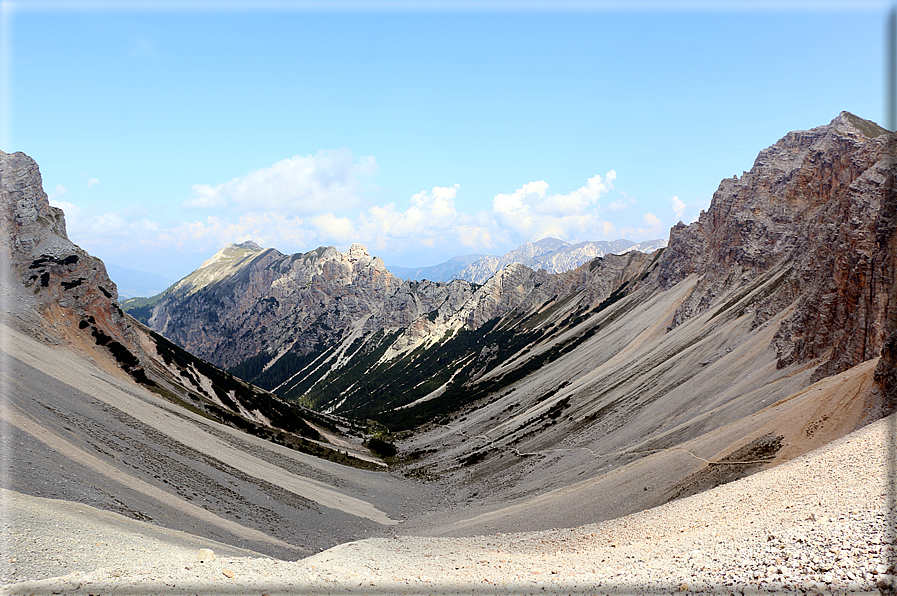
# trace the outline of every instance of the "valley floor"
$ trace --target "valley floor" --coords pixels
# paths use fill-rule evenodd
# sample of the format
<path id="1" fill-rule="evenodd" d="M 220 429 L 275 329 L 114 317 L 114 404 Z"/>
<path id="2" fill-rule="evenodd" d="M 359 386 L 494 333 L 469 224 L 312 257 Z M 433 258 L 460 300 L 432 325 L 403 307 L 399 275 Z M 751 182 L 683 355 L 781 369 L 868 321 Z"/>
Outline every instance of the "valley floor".
<path id="1" fill-rule="evenodd" d="M 296 562 L 245 556 L 214 544 L 85 507 L 3 492 L 3 560 L 49 561 L 74 556 L 89 564 L 91 554 L 96 568 L 88 572 L 82 563 L 75 572 L 61 577 L 5 585 L 4 594 L 92 593 L 151 594 L 277 594 L 397 594 L 657 593 L 682 592 L 750 593 L 767 592 L 839 594 L 873 592 L 893 586 L 895 531 L 894 459 L 897 418 L 890 416 L 787 463 L 715 489 L 612 521 L 569 529 L 456 538 L 397 536 L 349 542 Z M 198 548 L 204 545 L 221 555 L 211 562 L 198 562 Z M 24 529 L 42 534 L 41 543 L 29 542 Z M 87 532 L 65 531 L 74 521 Z M 92 529 L 103 539 L 88 538 Z"/>

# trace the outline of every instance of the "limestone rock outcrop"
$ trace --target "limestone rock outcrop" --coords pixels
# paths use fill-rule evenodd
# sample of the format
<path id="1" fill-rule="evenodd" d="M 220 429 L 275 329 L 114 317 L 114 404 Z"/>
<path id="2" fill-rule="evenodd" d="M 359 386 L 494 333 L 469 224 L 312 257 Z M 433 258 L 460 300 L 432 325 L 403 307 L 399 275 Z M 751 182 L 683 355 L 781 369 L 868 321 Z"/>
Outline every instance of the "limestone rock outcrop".
<path id="1" fill-rule="evenodd" d="M 69 341 L 87 327 L 100 345 L 126 347 L 131 353 L 139 351 L 134 333 L 117 304 L 117 288 L 108 276 L 103 263 L 69 241 L 62 210 L 51 206 L 43 189 L 38 165 L 24 153 L 7 154 L 0 151 L 0 204 L 2 211 L 0 222 L 0 245 L 5 261 L 4 273 L 12 278 L 4 280 L 4 291 L 13 303 L 5 313 L 14 315 L 10 322 L 31 333 L 38 333 L 38 326 L 52 341 Z M 134 373 L 140 366 L 133 354 L 127 357 L 126 369 Z"/>
<path id="2" fill-rule="evenodd" d="M 877 240 L 882 221 L 881 208 L 888 192 L 886 181 L 894 166 L 894 140 L 885 129 L 844 111 L 829 124 L 806 131 L 794 131 L 760 153 L 750 171 L 721 183 L 708 210 L 694 224 L 674 226 L 660 268 L 661 287 L 669 288 L 689 275 L 700 276 L 697 285 L 675 314 L 671 328 L 707 310 L 719 296 L 736 287 L 747 291 L 764 276 L 775 275 L 775 288 L 755 300 L 754 325 L 760 325 L 792 304 L 794 309 L 774 338 L 780 366 L 821 359 L 816 376 L 835 374 L 878 355 L 884 338 L 883 319 L 887 286 L 892 278 Z"/>

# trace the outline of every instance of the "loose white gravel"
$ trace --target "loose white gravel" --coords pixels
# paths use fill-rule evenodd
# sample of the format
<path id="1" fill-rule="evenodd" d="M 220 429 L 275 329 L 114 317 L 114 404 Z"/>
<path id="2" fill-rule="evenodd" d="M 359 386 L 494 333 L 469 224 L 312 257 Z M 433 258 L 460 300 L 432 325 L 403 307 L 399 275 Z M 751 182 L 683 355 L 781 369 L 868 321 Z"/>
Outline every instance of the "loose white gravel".
<path id="1" fill-rule="evenodd" d="M 265 558 L 224 557 L 202 563 L 182 558 L 138 567 L 115 561 L 95 571 L 5 586 L 3 594 L 196 594 L 468 594 L 641 594 L 683 592 L 734 594 L 769 593 L 809 593 L 840 594 L 888 591 L 895 586 L 894 520 L 897 510 L 893 506 L 894 469 L 889 464 L 894 448 L 894 416 L 877 422 L 798 459 L 707 492 L 615 520 L 571 529 L 459 538 L 397 536 L 346 543 L 301 561 L 289 562 Z"/>

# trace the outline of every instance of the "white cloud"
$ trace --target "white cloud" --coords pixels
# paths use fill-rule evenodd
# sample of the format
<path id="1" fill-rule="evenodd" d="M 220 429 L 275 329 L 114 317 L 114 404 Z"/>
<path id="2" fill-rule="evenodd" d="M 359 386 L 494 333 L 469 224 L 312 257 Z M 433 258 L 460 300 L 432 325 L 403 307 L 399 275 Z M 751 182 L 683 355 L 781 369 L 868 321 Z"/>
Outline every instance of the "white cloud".
<path id="1" fill-rule="evenodd" d="M 356 241 L 357 233 L 351 221 L 346 217 L 338 217 L 331 213 L 326 213 L 321 215 L 313 217 L 311 221 L 314 226 L 317 233 L 324 239 L 337 244 L 344 243 L 351 243 Z"/>
<path id="2" fill-rule="evenodd" d="M 678 196 L 674 196 L 669 200 L 672 206 L 675 220 L 680 221 L 684 214 L 686 207 L 686 203 L 680 200 Z"/>
<path id="3" fill-rule="evenodd" d="M 587 180 L 587 185 L 580 188 L 568 194 L 555 194 L 549 195 L 534 205 L 536 212 L 553 216 L 579 215 L 585 213 L 603 195 L 613 188 L 613 182 L 616 176 L 616 172 L 611 170 L 606 174 L 604 182 L 599 174 Z"/>
<path id="4" fill-rule="evenodd" d="M 57 184 L 52 192 L 48 194 L 48 198 L 52 204 L 61 197 L 65 196 L 68 192 L 67 188 L 61 184 Z M 65 204 L 71 205 L 69 202 Z M 58 206 L 57 204 L 53 206 Z"/>
<path id="5" fill-rule="evenodd" d="M 87 187 L 89 188 L 96 185 L 100 185 L 101 183 L 97 178 L 91 177 L 87 180 Z"/>
<path id="6" fill-rule="evenodd" d="M 636 204 L 637 202 L 634 198 L 630 197 L 625 191 L 620 191 L 620 198 L 611 202 L 607 206 L 608 211 L 620 211 L 626 209 L 630 206 Z"/>
<path id="7" fill-rule="evenodd" d="M 57 200 L 50 195 L 49 198 L 49 202 L 51 206 L 63 209 L 67 217 L 75 216 L 81 212 L 81 208 L 71 203 Z"/>
<path id="8" fill-rule="evenodd" d="M 246 175 L 214 186 L 207 184 L 195 184 L 192 188 L 194 197 L 182 203 L 184 207 L 204 209 L 230 207 L 240 210 L 270 210 L 293 215 L 307 215 L 321 212 L 323 207 L 335 211 L 358 207 L 361 203 L 362 179 L 374 176 L 379 168 L 373 156 L 360 157 L 356 161 L 348 147 L 329 151 L 321 150 L 316 155 L 297 156 L 279 161 L 269 167 L 255 170 Z"/>
<path id="9" fill-rule="evenodd" d="M 316 234 L 305 225 L 302 219 L 273 212 L 247 212 L 233 221 L 217 216 L 207 216 L 205 221 L 182 222 L 178 226 L 160 229 L 154 240 L 157 245 L 164 248 L 173 248 L 187 252 L 202 252 L 210 254 L 230 243 L 252 240 L 263 246 L 281 248 L 288 251 L 290 247 L 304 247 L 316 241 Z"/>
<path id="10" fill-rule="evenodd" d="M 164 226 L 144 216 L 137 210 L 127 210 L 119 212 L 91 213 L 71 203 L 53 200 L 51 204 L 64 210 L 70 239 L 91 252 L 107 254 L 114 253 L 127 254 L 170 251 L 211 254 L 227 244 L 252 239 L 264 246 L 304 246 L 315 241 L 315 232 L 302 225 L 304 220 L 273 212 L 250 212 L 243 214 L 235 220 L 210 216 L 203 220 L 185 221 L 173 226 Z"/>
<path id="11" fill-rule="evenodd" d="M 359 207 L 366 177 L 376 173 L 377 166 L 373 157 L 355 159 L 347 148 L 291 158 L 219 185 L 198 184 L 193 187 L 194 195 L 184 206 L 226 210 L 166 225 L 147 219 L 147 211 L 134 210 L 89 215 L 71 203 L 54 201 L 66 211 L 72 240 L 97 253 L 164 254 L 191 253 L 209 255 L 228 243 L 249 240 L 287 252 L 307 251 L 326 244 L 346 246 L 354 242 L 364 243 L 373 254 L 411 255 L 433 249 L 443 253 L 492 252 L 550 236 L 572 241 L 628 237 L 639 240 L 660 237 L 663 233 L 662 221 L 651 213 L 642 215 L 643 225 L 623 228 L 603 219 L 601 199 L 614 189 L 615 170 L 589 178 L 583 186 L 568 193 L 551 193 L 547 181 L 532 181 L 511 192 L 494 195 L 490 209 L 472 213 L 459 210 L 460 185 L 436 186 L 411 195 L 403 208 L 395 202 Z M 622 192 L 612 208 L 625 209 L 637 202 Z M 58 196 L 64 195 L 64 187 L 59 186 Z"/>
<path id="12" fill-rule="evenodd" d="M 646 227 L 626 227 L 619 229 L 623 236 L 636 241 L 665 237 L 667 232 L 662 221 L 656 216 L 650 212 L 646 212 L 641 219 L 646 225 Z"/>
<path id="13" fill-rule="evenodd" d="M 495 195 L 492 204 L 492 211 L 498 223 L 524 240 L 536 240 L 549 236 L 567 240 L 583 237 L 591 238 L 616 228 L 600 218 L 601 206 L 597 201 L 613 188 L 616 172 L 610 169 L 603 179 L 599 174 L 589 178 L 586 185 L 568 194 L 547 194 L 548 184 L 544 181 L 532 182 L 524 185 L 513 193 Z"/>
<path id="14" fill-rule="evenodd" d="M 460 186 L 456 184 L 450 187 L 435 187 L 430 191 L 421 191 L 410 198 L 410 206 L 404 211 L 397 211 L 394 203 L 371 207 L 359 216 L 356 228 L 359 240 L 375 250 L 383 250 L 389 247 L 412 247 L 416 244 L 428 247 L 457 244 L 474 249 L 484 249 L 493 246 L 492 235 L 489 227 L 495 224 L 482 214 L 472 215 L 458 212 L 455 205 L 455 199 Z"/>
<path id="15" fill-rule="evenodd" d="M 526 184 L 511 194 L 499 194 L 494 197 L 492 204 L 492 211 L 502 224 L 520 233 L 529 234 L 537 219 L 533 212 L 533 205 L 544 199 L 549 185 L 543 180 Z"/>
<path id="16" fill-rule="evenodd" d="M 492 235 L 486 227 L 474 225 L 460 225 L 456 227 L 457 238 L 460 244 L 472 250 L 478 250 L 488 248 L 494 246 Z"/>
<path id="17" fill-rule="evenodd" d="M 157 223 L 145 218 L 134 217 L 129 213 L 110 212 L 99 214 L 89 213 L 79 206 L 64 201 L 52 200 L 51 205 L 61 208 L 65 212 L 67 234 L 72 241 L 89 250 L 100 249 L 129 252 L 148 245 L 154 246 L 160 228 Z"/>
<path id="18" fill-rule="evenodd" d="M 649 229 L 653 230 L 657 230 L 662 229 L 663 225 L 660 219 L 649 212 L 644 215 L 643 220 L 650 226 Z"/>

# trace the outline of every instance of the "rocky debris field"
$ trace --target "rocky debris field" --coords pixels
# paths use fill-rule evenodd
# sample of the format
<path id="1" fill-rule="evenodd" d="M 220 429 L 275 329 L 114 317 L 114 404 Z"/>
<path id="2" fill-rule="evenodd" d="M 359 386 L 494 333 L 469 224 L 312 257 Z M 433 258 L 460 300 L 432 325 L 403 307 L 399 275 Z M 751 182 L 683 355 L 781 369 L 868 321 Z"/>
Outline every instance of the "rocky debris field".
<path id="1" fill-rule="evenodd" d="M 892 415 L 796 460 L 729 484 L 623 518 L 577 528 L 458 538 L 395 536 L 346 543 L 300 561 L 290 562 L 267 558 L 220 556 L 174 544 L 166 557 L 155 547 L 151 557 L 134 556 L 134 548 L 162 538 L 138 533 L 145 528 L 135 521 L 132 539 L 147 537 L 139 546 L 120 533 L 117 554 L 106 548 L 94 571 L 5 585 L 5 594 L 98 593 L 149 594 L 219 593 L 224 594 L 395 594 L 492 594 L 613 594 L 690 593 L 750 594 L 755 593 L 846 594 L 888 592 L 896 586 L 893 494 L 888 494 L 896 479 L 888 464 L 895 448 L 894 429 L 897 419 Z M 59 542 L 76 538 L 51 534 L 55 521 L 44 512 L 40 522 L 45 530 L 45 557 L 52 558 Z M 15 508 L 6 515 L 28 515 Z M 67 515 L 63 507 L 55 515 Z"/>

